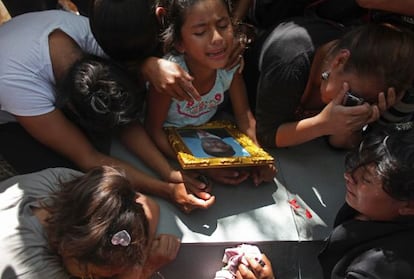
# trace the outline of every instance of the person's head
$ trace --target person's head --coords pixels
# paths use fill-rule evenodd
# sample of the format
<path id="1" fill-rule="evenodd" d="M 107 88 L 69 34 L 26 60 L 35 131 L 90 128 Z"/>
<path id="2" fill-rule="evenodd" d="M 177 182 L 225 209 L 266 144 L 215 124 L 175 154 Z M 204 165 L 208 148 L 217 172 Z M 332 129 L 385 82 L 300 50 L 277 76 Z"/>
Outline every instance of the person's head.
<path id="1" fill-rule="evenodd" d="M 414 128 L 407 131 L 392 132 L 382 131 L 375 131 L 368 133 L 361 143 L 359 147 L 348 154 L 345 163 L 346 170 L 345 177 L 347 191 L 346 196 L 346 202 L 353 208 L 369 219 L 378 220 L 391 220 L 401 216 L 414 215 Z"/>
<path id="2" fill-rule="evenodd" d="M 211 156 L 218 157 L 230 157 L 234 155 L 235 151 L 232 146 L 223 141 L 223 139 L 206 131 L 202 130 L 197 130 L 197 135 L 199 138 L 201 142 L 201 146 L 204 152 L 209 155 Z"/>
<path id="3" fill-rule="evenodd" d="M 49 214 L 46 220 L 46 230 L 50 246 L 62 257 L 62 261 L 69 273 L 78 277 L 111 277 L 131 268 L 142 266 L 146 260 L 150 243 L 153 239 L 158 221 L 159 211 L 158 205 L 148 198 L 134 191 L 130 183 L 123 173 L 111 167 L 96 167 L 84 175 L 67 182 L 63 182 L 60 189 L 48 200 L 43 205 Z"/>
<path id="4" fill-rule="evenodd" d="M 408 30 L 402 30 L 389 25 L 379 24 L 367 24 L 356 28 L 347 33 L 340 39 L 334 43 L 326 58 L 323 66 L 323 70 L 328 72 L 329 76 L 326 80 L 322 80 L 321 91 L 322 95 L 322 99 L 326 104 L 335 97 L 341 89 L 344 82 L 348 83 L 352 92 L 359 97 L 363 98 L 370 103 L 377 103 L 379 92 L 387 93 L 387 88 L 394 87 L 398 97 L 401 98 L 403 91 L 409 87 L 414 78 L 414 63 L 409 63 L 406 61 L 414 61 L 414 36 L 412 32 Z"/>
<path id="5" fill-rule="evenodd" d="M 230 16 L 230 3 L 226 0 L 171 0 L 167 10 L 166 18 L 168 25 L 162 36 L 166 53 L 171 51 L 184 54 L 186 61 L 189 65 L 193 64 L 202 65 L 204 67 L 216 69 L 224 67 L 231 53 L 234 36 L 232 22 Z"/>
<path id="6" fill-rule="evenodd" d="M 112 61 L 94 56 L 86 55 L 75 63 L 70 69 L 65 77 L 58 85 L 58 93 L 57 100 L 58 106 L 67 106 L 75 114 L 78 121 L 86 130 L 99 131 L 106 131 L 121 125 L 127 124 L 137 119 L 141 111 L 145 96 L 145 88 L 138 86 L 138 83 L 131 77 L 127 71 Z"/>
<path id="7" fill-rule="evenodd" d="M 90 0 L 89 18 L 91 30 L 98 43 L 102 48 L 110 57 L 119 61 L 126 62 L 134 61 L 139 63 L 156 52 L 159 41 L 159 35 L 160 27 L 155 12 L 155 1 L 151 0 Z"/>

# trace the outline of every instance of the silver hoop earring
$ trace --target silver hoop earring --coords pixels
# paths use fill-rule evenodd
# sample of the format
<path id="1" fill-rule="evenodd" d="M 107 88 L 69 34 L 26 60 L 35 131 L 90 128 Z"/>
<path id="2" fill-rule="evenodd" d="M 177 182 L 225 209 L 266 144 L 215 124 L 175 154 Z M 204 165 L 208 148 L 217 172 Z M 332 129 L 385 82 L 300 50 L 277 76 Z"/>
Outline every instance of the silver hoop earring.
<path id="1" fill-rule="evenodd" d="M 330 72 L 329 71 L 325 71 L 323 72 L 322 72 L 321 76 L 322 80 L 326 80 L 325 81 L 329 79 Z"/>

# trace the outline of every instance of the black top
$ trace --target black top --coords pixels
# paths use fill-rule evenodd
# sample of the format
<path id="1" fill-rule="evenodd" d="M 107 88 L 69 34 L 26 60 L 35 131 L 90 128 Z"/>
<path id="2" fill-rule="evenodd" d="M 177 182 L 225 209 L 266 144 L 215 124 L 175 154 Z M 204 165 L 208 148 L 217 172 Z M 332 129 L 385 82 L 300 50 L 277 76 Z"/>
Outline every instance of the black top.
<path id="1" fill-rule="evenodd" d="M 374 279 L 410 279 L 414 278 L 414 218 L 405 218 L 391 222 L 367 221 L 363 221 L 354 219 L 357 212 L 345 204 L 338 214 L 336 222 L 340 223 L 334 229 L 331 234 L 324 249 L 319 256 L 319 258 L 325 278 L 362 278 L 366 279 L 370 278 Z"/>
<path id="2" fill-rule="evenodd" d="M 313 17 L 308 18 L 295 18 L 277 25 L 262 43 L 259 61 L 259 67 L 260 75 L 257 90 L 256 109 L 257 131 L 258 139 L 263 146 L 270 147 L 275 147 L 275 135 L 278 128 L 281 124 L 298 120 L 295 114 L 306 86 L 315 52 L 317 48 L 326 43 L 338 38 L 343 34 L 344 30 L 340 25 Z"/>

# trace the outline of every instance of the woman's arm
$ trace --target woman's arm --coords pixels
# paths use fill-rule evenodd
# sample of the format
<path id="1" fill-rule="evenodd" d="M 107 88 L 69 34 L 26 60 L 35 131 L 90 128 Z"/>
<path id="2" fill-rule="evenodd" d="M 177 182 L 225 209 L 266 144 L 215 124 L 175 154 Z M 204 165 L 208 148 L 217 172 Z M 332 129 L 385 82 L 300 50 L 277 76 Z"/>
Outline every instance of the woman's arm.
<path id="1" fill-rule="evenodd" d="M 187 178 L 177 171 L 171 173 L 170 179 L 166 181 L 159 180 L 135 168 L 131 165 L 125 162 L 98 152 L 78 128 L 66 118 L 59 109 L 43 115 L 27 117 L 19 116 L 15 117 L 26 130 L 30 134 L 37 140 L 46 146 L 68 158 L 76 164 L 84 171 L 86 171 L 93 167 L 105 165 L 116 166 L 124 170 L 128 178 L 136 189 L 145 193 L 156 195 L 171 201 L 178 205 L 184 212 L 189 212 L 196 208 L 209 208 L 214 202 L 214 197 L 200 189 L 207 189 L 203 183 L 193 179 Z M 159 151 L 147 142 L 141 143 L 134 142 L 147 152 L 146 162 L 151 162 L 151 166 L 156 164 L 160 164 L 156 169 L 160 171 L 162 175 L 167 177 L 171 169 L 164 157 L 158 155 Z M 192 191 L 186 189 L 188 183 L 189 187 Z M 138 136 L 138 140 L 143 139 Z M 144 129 L 140 130 L 145 133 Z"/>
<path id="2" fill-rule="evenodd" d="M 193 85 L 192 82 L 193 78 L 177 64 L 168 60 L 156 57 L 148 57 L 141 66 L 141 72 L 145 80 L 149 81 L 156 91 L 175 98 L 179 100 L 184 100 L 191 101 L 194 99 L 199 100 L 201 99 L 200 95 Z"/>
<path id="3" fill-rule="evenodd" d="M 46 146 L 68 158 L 85 171 L 96 166 L 107 165 L 117 166 L 123 168 L 126 172 L 127 176 L 135 187 L 139 190 L 148 193 L 154 194 L 169 199 L 172 195 L 174 184 L 162 181 L 154 178 L 140 171 L 127 163 L 104 154 L 97 151 L 81 131 L 71 122 L 66 118 L 59 109 L 43 115 L 26 117 L 24 116 L 15 116 L 24 129 L 37 140 Z"/>
<path id="4" fill-rule="evenodd" d="M 145 128 L 149 135 L 153 140 L 162 153 L 166 155 L 167 157 L 176 159 L 176 155 L 168 141 L 167 136 L 163 128 L 163 124 L 167 118 L 169 107 L 171 103 L 171 99 L 169 96 L 156 92 L 152 86 L 148 92 L 147 105 L 147 111 L 145 121 Z"/>
<path id="5" fill-rule="evenodd" d="M 243 21 L 248 13 L 248 12 L 253 1 L 251 0 L 238 0 L 234 2 L 234 7 L 232 15 L 233 19 L 233 20 L 235 23 Z"/>
<path id="6" fill-rule="evenodd" d="M 375 9 L 380 10 L 397 13 L 412 16 L 414 16 L 414 1 L 410 0 L 395 0 L 391 1 L 387 0 L 356 0 L 357 4 L 362 7 L 368 9 Z"/>
<path id="7" fill-rule="evenodd" d="M 236 119 L 237 124 L 240 130 L 247 135 L 257 144 L 258 144 L 256 137 L 256 121 L 254 116 L 250 109 L 249 102 L 248 103 L 247 93 L 243 77 L 240 73 L 236 72 L 234 75 L 229 91 L 233 109 L 234 115 Z"/>
<path id="8" fill-rule="evenodd" d="M 326 135 L 330 136 L 332 144 L 337 147 L 345 147 L 352 143 L 349 141 L 354 140 L 355 134 L 361 130 L 366 124 L 373 121 L 379 117 L 379 111 L 372 106 L 366 103 L 362 105 L 351 107 L 342 106 L 342 102 L 345 93 L 349 88 L 345 82 L 342 89 L 336 96 L 320 113 L 315 116 L 298 121 L 290 122 L 280 125 L 276 133 L 275 141 L 277 146 L 282 147 L 297 145 L 314 139 Z"/>

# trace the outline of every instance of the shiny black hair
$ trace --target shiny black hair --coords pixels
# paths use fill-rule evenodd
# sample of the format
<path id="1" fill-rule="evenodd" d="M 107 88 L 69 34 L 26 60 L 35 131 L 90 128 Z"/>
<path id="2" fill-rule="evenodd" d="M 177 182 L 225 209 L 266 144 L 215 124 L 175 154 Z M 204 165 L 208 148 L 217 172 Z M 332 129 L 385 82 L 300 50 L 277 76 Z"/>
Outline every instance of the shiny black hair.
<path id="1" fill-rule="evenodd" d="M 62 82 L 58 84 L 58 102 L 57 106 L 64 106 L 73 112 L 81 126 L 87 130 L 96 131 L 103 131 L 127 124 L 137 119 L 141 112 L 146 90 L 135 81 L 126 70 L 116 63 L 110 60 L 91 55 L 86 55 L 76 62 L 75 62 Z"/>
<path id="2" fill-rule="evenodd" d="M 380 129 L 370 131 L 365 135 L 358 148 L 347 154 L 345 162 L 346 171 L 353 173 L 358 168 L 373 164 L 376 166 L 376 170 L 383 183 L 383 189 L 392 197 L 398 200 L 414 200 L 414 129 L 395 131 Z"/>

